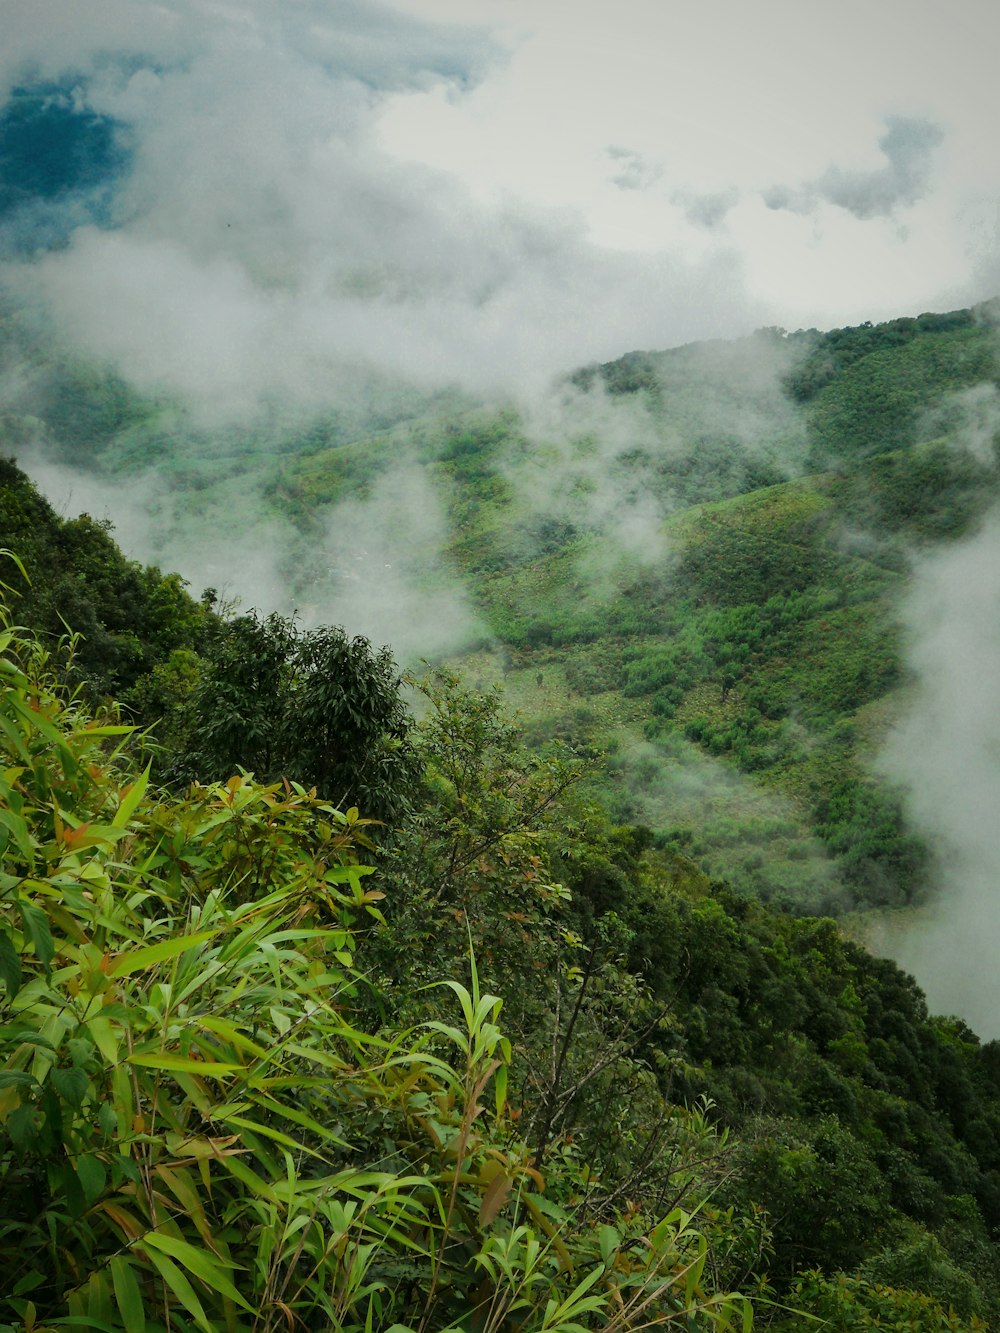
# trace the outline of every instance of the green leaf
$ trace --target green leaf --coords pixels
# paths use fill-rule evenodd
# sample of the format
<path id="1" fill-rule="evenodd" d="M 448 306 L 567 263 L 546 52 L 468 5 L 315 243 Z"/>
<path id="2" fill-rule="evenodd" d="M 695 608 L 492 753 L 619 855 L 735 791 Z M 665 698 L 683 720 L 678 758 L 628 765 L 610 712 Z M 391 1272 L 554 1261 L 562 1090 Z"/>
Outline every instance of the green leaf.
<path id="1" fill-rule="evenodd" d="M 106 1014 L 98 1014 L 88 1018 L 86 1026 L 98 1050 L 110 1067 L 118 1064 L 119 1048 L 111 1021 Z"/>
<path id="2" fill-rule="evenodd" d="M 619 1232 L 613 1227 L 609 1225 L 604 1225 L 599 1228 L 598 1237 L 601 1256 L 605 1265 L 609 1264 L 621 1245 L 622 1238 Z"/>
<path id="3" fill-rule="evenodd" d="M 47 969 L 54 955 L 55 950 L 47 915 L 37 907 L 23 900 L 19 900 L 18 905 L 26 933 L 34 946 L 36 955 Z"/>
<path id="4" fill-rule="evenodd" d="M 12 810 L 0 808 L 0 827 L 5 828 L 15 841 L 22 856 L 29 865 L 33 862 L 36 849 L 35 843 L 24 819 Z"/>
<path id="5" fill-rule="evenodd" d="M 112 820 L 112 825 L 117 828 L 125 827 L 141 800 L 146 790 L 150 773 L 151 760 L 145 770 L 127 789 Z"/>
<path id="6" fill-rule="evenodd" d="M 62 1099 L 75 1109 L 79 1109 L 85 1099 L 89 1086 L 89 1081 L 84 1070 L 77 1067 L 67 1069 L 56 1067 L 51 1070 L 50 1081 Z"/>
<path id="7" fill-rule="evenodd" d="M 203 1307 L 188 1279 L 170 1258 L 156 1249 L 147 1247 L 146 1251 L 150 1261 L 160 1274 L 166 1284 L 182 1304 L 201 1326 L 205 1333 L 217 1333 L 217 1328 L 208 1320 Z M 152 1232 L 143 1238 L 142 1244 L 146 1246 Z"/>
<path id="8" fill-rule="evenodd" d="M 246 1072 L 245 1066 L 239 1063 L 199 1060 L 161 1051 L 137 1052 L 127 1056 L 128 1063 L 137 1066 L 151 1068 L 169 1072 L 190 1073 L 211 1077 L 225 1077 L 238 1072 Z"/>
<path id="9" fill-rule="evenodd" d="M 130 975 L 182 954 L 206 942 L 219 933 L 216 929 L 190 935 L 170 938 L 154 945 L 146 946 L 119 954 L 108 971 L 108 975 L 114 977 Z"/>
<path id="10" fill-rule="evenodd" d="M 68 759 L 70 769 L 75 770 L 76 764 L 61 732 L 36 709 L 32 707 L 15 693 L 10 693 L 8 697 L 9 707 L 26 721 L 32 729 L 41 735 L 55 747 L 64 761 Z"/>
<path id="11" fill-rule="evenodd" d="M 9 936 L 6 932 L 0 930 L 0 978 L 6 986 L 9 999 L 13 999 L 20 989 L 22 979 L 20 957 Z"/>
<path id="12" fill-rule="evenodd" d="M 37 1084 L 37 1079 L 29 1073 L 23 1071 L 9 1070 L 0 1070 L 0 1090 L 13 1086 L 31 1087 Z"/>
<path id="13" fill-rule="evenodd" d="M 52 1328 L 84 1328 L 98 1331 L 98 1333 L 120 1333 L 120 1330 L 114 1328 L 96 1317 L 87 1315 L 73 1315 L 48 1321 Z"/>
<path id="14" fill-rule="evenodd" d="M 36 1269 L 32 1269 L 18 1280 L 14 1287 L 13 1292 L 14 1296 L 22 1296 L 34 1290 L 44 1282 L 50 1280 L 45 1274 Z"/>
<path id="15" fill-rule="evenodd" d="M 0 732 L 6 737 L 11 750 L 27 767 L 31 765 L 31 757 L 21 734 L 8 717 L 0 716 Z"/>
<path id="16" fill-rule="evenodd" d="M 76 1172 L 88 1206 L 92 1206 L 101 1195 L 105 1187 L 107 1176 L 106 1168 L 100 1158 L 92 1154 L 87 1154 L 79 1158 L 76 1163 Z"/>
<path id="17" fill-rule="evenodd" d="M 50 1186 L 54 1197 L 59 1199 L 61 1209 L 65 1209 L 74 1219 L 81 1217 L 87 1206 L 86 1197 L 78 1177 L 71 1163 L 65 1159 L 57 1165 L 50 1166 L 49 1171 Z"/>
<path id="18" fill-rule="evenodd" d="M 129 1259 L 122 1255 L 116 1255 L 109 1260 L 116 1300 L 126 1329 L 131 1333 L 145 1333 L 145 1310 L 140 1289 Z"/>
<path id="19" fill-rule="evenodd" d="M 160 1251 L 182 1262 L 187 1270 L 198 1277 L 214 1290 L 252 1313 L 252 1307 L 245 1301 L 222 1268 L 238 1266 L 211 1256 L 203 1249 L 198 1248 L 178 1238 L 158 1232 L 149 1232 L 143 1238 L 142 1244 Z"/>
<path id="20" fill-rule="evenodd" d="M 496 1071 L 494 1082 L 494 1089 L 496 1113 L 499 1117 L 502 1112 L 506 1099 L 508 1080 L 508 1065 L 501 1065 Z"/>
<path id="21" fill-rule="evenodd" d="M 108 1101 L 102 1103 L 98 1113 L 98 1121 L 101 1132 L 107 1140 L 114 1134 L 117 1127 L 117 1118 L 113 1106 Z"/>
<path id="22" fill-rule="evenodd" d="M 5 1128 L 13 1146 L 20 1151 L 26 1151 L 37 1137 L 38 1132 L 35 1116 L 35 1108 L 31 1105 L 22 1105 L 15 1109 L 7 1118 Z"/>

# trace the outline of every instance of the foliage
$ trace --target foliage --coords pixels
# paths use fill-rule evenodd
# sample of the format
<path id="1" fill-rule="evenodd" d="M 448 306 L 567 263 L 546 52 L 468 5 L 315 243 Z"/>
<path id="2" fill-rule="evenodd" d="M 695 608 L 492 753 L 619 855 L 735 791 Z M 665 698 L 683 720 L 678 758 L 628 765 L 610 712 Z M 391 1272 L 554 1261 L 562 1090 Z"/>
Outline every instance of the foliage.
<path id="1" fill-rule="evenodd" d="M 147 677 L 175 651 L 197 649 L 214 619 L 208 607 L 192 600 L 181 577 L 125 559 L 112 537 L 110 523 L 83 515 L 73 520 L 62 520 L 10 459 L 0 459 L 0 544 L 18 551 L 25 575 L 10 571 L 11 591 L 20 618 L 36 632 L 59 639 L 70 625 L 78 638 L 75 656 L 77 679 L 86 684 L 93 699 L 109 694 L 124 701 L 141 700 Z M 144 714 L 143 721 L 153 721 L 156 712 Z"/>
<path id="2" fill-rule="evenodd" d="M 469 988 L 451 977 L 443 984 L 462 1014 L 455 1024 L 445 1006 L 417 1029 L 359 1026 L 356 1010 L 367 983 L 358 961 L 383 895 L 366 887 L 369 869 L 356 861 L 365 823 L 291 784 L 263 786 L 245 777 L 194 789 L 185 799 L 157 796 L 145 773 L 128 772 L 120 746 L 126 727 L 93 720 L 55 685 L 37 643 L 8 628 L 2 635 L 4 783 L 0 1033 L 0 1270 L 19 1277 L 2 1296 L 7 1329 L 72 1323 L 126 1330 L 329 1328 L 418 1330 L 499 1329 L 511 1318 L 536 1333 L 659 1326 L 750 1329 L 750 1304 L 713 1286 L 713 1249 L 737 1234 L 727 1216 L 676 1206 L 658 1217 L 642 1205 L 598 1205 L 593 1172 L 573 1151 L 549 1155 L 543 1177 L 518 1134 L 505 1091 L 511 1049 L 496 1022 L 502 1002 L 481 990 L 474 963 Z M 675 1149 L 684 1157 L 704 1155 L 712 1131 L 681 1116 Z"/>
<path id="3" fill-rule="evenodd" d="M 375 428 L 332 414 L 295 436 L 230 438 L 211 457 L 188 431 L 170 477 L 207 498 L 257 449 L 279 505 L 308 531 L 317 505 L 360 494 L 406 449 L 443 499 L 450 530 L 445 556 L 498 642 L 465 689 L 442 673 L 425 685 L 419 727 L 406 720 L 391 659 L 334 630 L 307 633 L 281 617 L 220 619 L 173 578 L 123 561 L 102 522 L 61 523 L 11 464 L 0 477 L 0 535 L 24 549 L 33 589 L 18 609 L 52 640 L 68 623 L 84 631 L 71 677 L 93 702 L 115 692 L 143 723 L 160 716 L 149 778 L 132 766 L 139 744 L 55 691 L 27 638 L 11 637 L 7 657 L 29 683 L 5 696 L 7 885 L 2 928 L 4 1133 L 5 1261 L 30 1255 L 8 1316 L 28 1325 L 70 1310 L 102 1323 L 138 1289 L 148 1328 L 198 1326 L 188 1288 L 213 1325 L 243 1327 L 227 1279 L 253 1307 L 252 1326 L 411 1326 L 497 1326 L 546 1327 L 578 1283 L 582 1325 L 615 1326 L 630 1282 L 649 1283 L 651 1230 L 666 1216 L 670 1278 L 657 1316 L 668 1317 L 685 1262 L 701 1273 L 692 1302 L 743 1289 L 775 1327 L 971 1329 L 1000 1310 L 1000 1056 L 956 1020 L 931 1019 L 912 979 L 803 913 L 914 900 L 925 853 L 860 757 L 889 716 L 901 672 L 894 611 L 913 546 L 962 534 L 996 497 L 997 468 L 962 451 L 948 392 L 996 374 L 995 350 L 973 311 L 827 333 L 770 331 L 739 345 L 637 354 L 577 377 L 577 391 L 642 403 L 643 442 L 609 463 L 622 494 L 638 484 L 663 513 L 663 555 L 622 556 L 574 510 L 537 514 L 511 480 L 533 451 L 514 412 L 417 418 L 404 394 Z M 113 460 L 138 459 L 167 424 L 113 383 L 70 366 L 42 411 L 52 438 Z M 528 717 L 526 754 L 490 686 L 500 673 Z M 338 804 L 386 819 L 372 876 L 356 863 L 376 832 Z M 199 1249 L 204 1266 L 188 1270 L 147 1234 Z M 12 445 L 34 439 L 37 425 L 12 416 L 3 424 Z M 171 795 L 156 790 L 160 773 L 209 784 Z M 593 441 L 559 442 L 585 471 Z M 807 455 L 826 473 L 786 480 Z M 579 760 L 606 747 L 613 754 L 589 775 Z M 755 373 L 763 354 L 789 396 Z M 111 1030 L 121 1049 L 112 1060 L 93 1035 Z M 689 855 L 732 883 L 711 883 Z"/>
<path id="4" fill-rule="evenodd" d="M 416 775 L 406 711 L 399 694 L 400 679 L 389 649 L 374 650 L 367 640 L 328 626 L 303 632 L 291 618 L 246 614 L 220 622 L 206 646 L 197 682 L 168 720 L 174 731 L 181 730 L 170 772 L 175 778 L 188 779 L 195 775 L 219 781 L 239 767 L 265 781 L 286 777 L 317 789 L 338 804 L 359 803 L 378 819 L 393 818 L 404 808 Z"/>
<path id="5" fill-rule="evenodd" d="M 800 1333 L 807 1328 L 823 1329 L 830 1333 L 854 1333 L 858 1330 L 904 1330 L 908 1333 L 976 1333 L 989 1327 L 975 1315 L 967 1319 L 956 1313 L 953 1308 L 919 1292 L 872 1283 L 857 1277 L 840 1274 L 829 1277 L 817 1270 L 811 1270 L 798 1279 L 789 1291 L 785 1308 L 789 1313 L 778 1317 L 771 1327 L 777 1333 Z"/>

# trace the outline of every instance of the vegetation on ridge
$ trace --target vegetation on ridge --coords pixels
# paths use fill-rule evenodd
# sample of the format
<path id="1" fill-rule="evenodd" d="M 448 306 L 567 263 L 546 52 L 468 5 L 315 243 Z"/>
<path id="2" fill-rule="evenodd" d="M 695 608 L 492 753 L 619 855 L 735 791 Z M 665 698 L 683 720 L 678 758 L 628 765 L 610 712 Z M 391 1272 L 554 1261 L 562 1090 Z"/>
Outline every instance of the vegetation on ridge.
<path id="1" fill-rule="evenodd" d="M 606 459 L 585 431 L 546 445 L 512 412 L 407 421 L 402 402 L 373 438 L 344 424 L 282 439 L 267 462 L 276 504 L 310 532 L 326 504 L 370 491 L 401 448 L 446 503 L 447 529 L 432 577 L 461 578 L 487 628 L 454 677 L 442 669 L 416 684 L 414 718 L 392 658 L 339 631 L 227 611 L 210 592 L 195 601 L 177 577 L 124 560 L 103 521 L 60 519 L 12 462 L 0 470 L 0 540 L 20 550 L 27 578 L 12 568 L 2 653 L 0 842 L 0 1266 L 0 1330 L 83 1325 L 131 1329 L 381 1328 L 438 1330 L 684 1327 L 972 1330 L 1000 1322 L 1000 1053 L 955 1018 L 932 1017 L 913 979 L 845 939 L 824 913 L 918 898 L 927 854 L 866 762 L 905 683 L 894 620 L 911 550 L 968 532 L 998 491 L 991 409 L 998 371 L 986 312 L 957 312 L 826 334 L 765 331 L 741 344 L 634 355 L 579 375 L 566 393 L 640 407 L 641 439 Z M 95 394 L 94 456 L 138 457 L 161 408 L 80 376 L 46 428 Z M 597 459 L 624 500 L 644 486 L 663 511 L 647 550 L 616 543 L 590 507 Z M 543 513 L 524 496 L 540 450 L 579 504 Z M 36 428 L 15 413 L 4 422 L 10 448 Z M 502 676 L 523 725 L 507 722 L 494 683 Z M 198 475 L 205 498 L 230 466 L 215 461 Z M 749 403 L 742 436 L 720 401 Z M 229 461 L 268 453 L 261 435 Z M 755 375 L 776 355 L 781 384 Z"/>
<path id="2" fill-rule="evenodd" d="M 302 1327 L 561 1330 L 648 1326 L 796 1329 L 803 1315 L 932 1330 L 985 1328 L 1000 1293 L 1000 1260 L 991 1237 L 1000 1220 L 1000 1060 L 960 1024 L 931 1020 L 911 979 L 841 939 L 833 923 L 781 917 L 712 886 L 689 860 L 652 847 L 648 830 L 616 826 L 582 794 L 578 761 L 522 753 L 494 695 L 466 694 L 450 679 L 427 683 L 429 711 L 408 736 L 422 769 L 409 815 L 374 850 L 367 821 L 297 784 L 261 785 L 248 774 L 171 795 L 131 758 L 128 732 L 111 713 L 97 719 L 57 681 L 62 668 L 26 633 L 8 628 L 3 633 L 4 856 L 0 924 L 1 1269 L 18 1276 L 5 1294 L 7 1328 L 28 1330 L 68 1318 L 124 1330 Z"/>

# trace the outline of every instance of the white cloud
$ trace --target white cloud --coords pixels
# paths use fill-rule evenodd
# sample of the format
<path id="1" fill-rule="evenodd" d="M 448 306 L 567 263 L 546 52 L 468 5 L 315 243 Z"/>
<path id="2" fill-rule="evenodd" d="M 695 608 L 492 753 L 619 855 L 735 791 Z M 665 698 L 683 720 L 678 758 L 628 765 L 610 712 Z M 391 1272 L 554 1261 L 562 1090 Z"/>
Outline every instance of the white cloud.
<path id="1" fill-rule="evenodd" d="M 625 349 L 742 332 L 760 323 L 829 325 L 933 306 L 939 293 L 971 295 L 996 273 L 995 238 L 982 224 L 983 198 L 997 198 L 998 169 L 984 148 L 998 101 L 980 33 L 992 11 L 970 3 L 962 26 L 930 4 L 869 7 L 853 2 L 835 16 L 777 0 L 752 8 L 727 2 L 682 9 L 646 0 L 574 11 L 487 1 L 399 0 L 392 8 L 348 3 L 220 6 L 204 0 L 98 0 L 69 12 L 56 0 L 0 0 L 5 32 L 0 89 L 29 78 L 68 79 L 85 105 L 126 125 L 134 162 L 114 201 L 115 230 L 77 227 L 68 244 L 31 265 L 6 265 L 6 279 L 42 297 L 55 322 L 82 348 L 113 359 L 142 387 L 176 387 L 209 418 L 249 411 L 274 393 L 317 404 L 363 364 L 421 380 L 507 387 Z M 814 181 L 818 205 L 807 219 L 764 208 L 763 193 L 777 182 Z M 877 147 L 887 125 L 942 125 L 946 138 L 926 173 L 928 143 Z M 885 216 L 894 200 L 905 228 Z"/>
<path id="2" fill-rule="evenodd" d="M 179 394 L 201 425 L 353 407 L 387 377 L 536 399 L 552 374 L 630 350 L 743 333 L 763 324 L 831 326 L 981 299 L 1000 278 L 996 222 L 1000 174 L 991 139 L 1000 100 L 993 72 L 994 7 L 969 0 L 958 18 L 930 0 L 848 0 L 834 12 L 788 0 L 679 6 L 644 0 L 570 8 L 524 0 L 395 0 L 395 4 L 192 0 L 0 0 L 0 101 L 15 85 L 57 81 L 86 109 L 119 122 L 132 155 L 100 226 L 71 192 L 52 206 L 62 210 L 66 243 L 0 264 L 0 282 L 78 351 L 107 360 L 143 392 Z M 881 140 L 892 122 L 941 126 L 941 146 L 898 167 L 872 209 L 846 187 L 887 183 Z M 819 182 L 827 194 L 807 216 L 766 208 L 763 193 L 776 183 Z M 645 547 L 658 515 L 636 496 L 633 532 Z"/>
<path id="3" fill-rule="evenodd" d="M 996 808 L 1000 782 L 1000 520 L 997 516 L 970 540 L 929 557 L 917 567 L 914 588 L 905 609 L 910 639 L 909 662 L 917 678 L 906 720 L 893 734 L 882 758 L 883 769 L 906 789 L 908 813 L 935 850 L 936 893 L 925 913 L 903 929 L 898 927 L 883 941 L 903 965 L 914 972 L 935 1012 L 960 1013 L 984 1039 L 1000 1037 L 1000 989 L 995 962 L 1000 939 L 1000 844 Z"/>

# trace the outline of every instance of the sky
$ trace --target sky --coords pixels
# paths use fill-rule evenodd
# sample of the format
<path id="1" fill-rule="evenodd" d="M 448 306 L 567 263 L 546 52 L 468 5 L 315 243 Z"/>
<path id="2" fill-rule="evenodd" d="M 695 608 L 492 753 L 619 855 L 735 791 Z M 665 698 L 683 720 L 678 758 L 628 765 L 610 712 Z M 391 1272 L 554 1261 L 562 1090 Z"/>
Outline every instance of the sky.
<path id="1" fill-rule="evenodd" d="M 138 388 L 180 391 L 209 419 L 234 419 L 277 397 L 321 405 L 345 377 L 369 367 L 419 383 L 505 391 L 623 351 L 747 333 L 762 325 L 822 328 L 974 303 L 1000 291 L 1000 160 L 992 143 L 1000 102 L 993 66 L 1000 16 L 983 0 L 951 5 L 911 0 L 820 5 L 794 0 L 735 2 L 491 0 L 87 0 L 0 0 L 0 116 L 15 90 L 39 91 L 106 143 L 64 187 L 14 180 L 23 164 L 0 144 L 0 284 L 55 323 L 72 344 L 115 363 Z"/>

